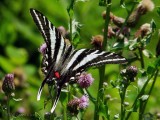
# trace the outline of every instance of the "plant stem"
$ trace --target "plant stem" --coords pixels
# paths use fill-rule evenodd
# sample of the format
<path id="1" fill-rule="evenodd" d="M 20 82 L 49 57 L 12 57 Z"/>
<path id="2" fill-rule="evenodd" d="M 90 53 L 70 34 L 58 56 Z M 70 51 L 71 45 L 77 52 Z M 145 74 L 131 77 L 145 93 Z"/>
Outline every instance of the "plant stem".
<path id="1" fill-rule="evenodd" d="M 142 113 L 143 115 L 147 104 L 152 91 L 154 86 L 157 79 L 157 78 L 159 71 L 157 68 L 155 75 L 150 89 L 148 93 L 148 97 L 149 96 L 145 103 L 144 103 L 142 111 Z"/>
<path id="2" fill-rule="evenodd" d="M 117 35 L 117 39 L 118 37 L 127 23 L 128 20 L 135 7 L 137 0 L 135 0 L 133 3 L 133 5 L 131 9 L 128 13 L 128 15 L 125 20 L 125 21 L 122 26 L 118 34 Z"/>
<path id="3" fill-rule="evenodd" d="M 121 120 L 123 120 L 125 116 L 125 112 L 124 103 L 125 97 L 127 86 L 128 85 L 124 85 L 124 88 L 123 86 L 122 91 L 120 90 L 121 104 Z"/>
<path id="4" fill-rule="evenodd" d="M 138 94 L 132 106 L 133 111 L 134 110 L 136 106 L 136 104 L 138 100 L 141 96 L 142 95 L 143 95 L 145 89 L 150 80 L 154 75 L 154 72 L 147 80 L 143 86 L 143 87 L 139 93 Z M 130 116 L 132 113 L 132 111 L 129 111 L 126 118 L 124 119 L 127 120 L 128 120 Z"/>
<path id="5" fill-rule="evenodd" d="M 7 95 L 7 119 L 10 120 L 10 95 Z"/>
<path id="6" fill-rule="evenodd" d="M 72 23 L 73 11 L 70 11 L 74 9 L 73 8 L 75 0 L 71 0 L 71 2 L 67 10 L 68 11 L 69 19 L 70 27 L 69 25 L 70 29 L 70 41 L 73 42 L 72 39 Z"/>
<path id="7" fill-rule="evenodd" d="M 140 56 L 141 68 L 144 69 L 145 68 L 144 64 L 144 60 L 142 52 L 142 49 L 140 48 L 138 48 Z"/>
<path id="8" fill-rule="evenodd" d="M 100 100 L 104 101 L 103 100 L 103 95 L 101 99 L 100 99 L 100 90 L 102 89 L 104 80 L 105 70 L 105 66 L 101 66 L 103 67 L 99 68 L 99 73 L 100 79 L 99 86 L 98 90 L 97 101 L 95 105 L 95 107 L 94 120 L 99 120 L 99 114 L 98 116 L 99 108 L 99 104 Z M 106 15 L 104 29 L 104 39 L 102 47 L 102 50 L 106 50 L 107 46 L 107 36 L 109 23 L 110 19 L 109 18 L 111 6 L 111 0 L 108 0 L 107 2 L 106 11 Z"/>

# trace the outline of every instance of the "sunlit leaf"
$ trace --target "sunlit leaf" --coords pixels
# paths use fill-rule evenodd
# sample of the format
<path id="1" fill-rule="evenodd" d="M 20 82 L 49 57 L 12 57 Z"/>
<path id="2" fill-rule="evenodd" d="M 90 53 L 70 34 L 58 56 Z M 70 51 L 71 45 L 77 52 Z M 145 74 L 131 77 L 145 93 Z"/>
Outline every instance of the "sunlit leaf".
<path id="1" fill-rule="evenodd" d="M 4 71 L 9 72 L 13 71 L 14 67 L 14 66 L 9 59 L 6 58 L 2 56 L 0 56 L 0 66 Z"/>
<path id="2" fill-rule="evenodd" d="M 26 63 L 26 62 L 28 59 L 28 55 L 25 49 L 21 48 L 16 48 L 12 46 L 7 46 L 6 48 L 6 52 L 8 56 L 14 64 L 18 65 L 22 65 L 22 64 Z"/>
<path id="3" fill-rule="evenodd" d="M 145 49 L 142 51 L 145 56 L 149 58 L 153 58 L 154 56 L 152 52 L 146 49 Z"/>

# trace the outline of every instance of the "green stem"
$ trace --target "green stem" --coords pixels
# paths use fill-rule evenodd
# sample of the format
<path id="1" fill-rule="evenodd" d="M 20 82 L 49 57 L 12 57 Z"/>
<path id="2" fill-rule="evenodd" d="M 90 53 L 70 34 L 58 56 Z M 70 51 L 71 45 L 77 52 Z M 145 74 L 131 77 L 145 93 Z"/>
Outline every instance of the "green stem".
<path id="1" fill-rule="evenodd" d="M 154 86 L 157 79 L 157 78 L 159 71 L 157 68 L 155 75 L 150 89 L 148 93 L 148 97 L 149 96 L 145 103 L 144 103 L 142 111 L 142 113 L 143 115 L 147 104 L 152 91 Z"/>
<path id="2" fill-rule="evenodd" d="M 122 87 L 122 92 L 120 89 L 119 93 L 120 91 L 121 103 L 121 120 L 123 120 L 125 116 L 125 109 L 124 104 L 125 98 L 127 87 L 129 85 L 124 85 L 123 89 Z M 121 84 L 121 86 L 122 86 L 122 85 Z"/>
<path id="3" fill-rule="evenodd" d="M 72 13 L 71 9 L 72 11 L 74 6 L 75 0 L 71 0 L 71 2 L 67 10 L 68 12 L 69 17 L 70 19 L 69 18 L 70 26 L 70 38 L 71 44 L 73 42 L 72 39 L 72 23 L 73 11 Z"/>
<path id="4" fill-rule="evenodd" d="M 118 37 L 122 31 L 123 29 L 126 25 L 129 18 L 135 7 L 137 0 L 135 0 L 133 3 L 133 5 L 131 9 L 128 13 L 128 15 L 125 20 L 125 21 L 122 26 L 118 34 L 117 35 L 117 39 Z"/>
<path id="5" fill-rule="evenodd" d="M 101 99 L 100 99 L 100 90 L 102 89 L 104 80 L 105 70 L 105 66 L 103 66 L 100 68 L 99 69 L 100 80 L 99 85 L 97 99 L 97 104 L 96 102 L 95 107 L 94 120 L 99 120 L 99 114 L 98 116 L 99 108 L 99 104 L 100 100 L 104 101 L 103 100 L 103 95 Z M 106 11 L 106 15 L 104 29 L 104 39 L 103 43 L 102 50 L 106 50 L 107 46 L 107 36 L 109 23 L 110 19 L 109 18 L 111 6 L 111 0 L 108 0 L 107 2 Z"/>
<path id="6" fill-rule="evenodd" d="M 10 120 L 10 95 L 7 95 L 7 119 Z"/>
<path id="7" fill-rule="evenodd" d="M 144 69 L 145 68 L 144 64 L 144 60 L 142 52 L 142 49 L 140 48 L 138 48 L 140 56 L 141 68 Z"/>
<path id="8" fill-rule="evenodd" d="M 140 92 L 138 94 L 132 106 L 133 111 L 134 110 L 136 106 L 136 104 L 138 100 L 143 94 L 145 90 L 145 89 L 149 82 L 151 78 L 152 78 L 154 74 L 152 74 L 147 80 L 144 85 Z M 124 119 L 127 120 L 128 120 L 130 116 L 132 113 L 132 111 L 129 111 L 126 118 Z"/>
<path id="9" fill-rule="evenodd" d="M 70 38 L 71 44 L 73 42 L 72 39 L 72 17 L 70 17 Z"/>

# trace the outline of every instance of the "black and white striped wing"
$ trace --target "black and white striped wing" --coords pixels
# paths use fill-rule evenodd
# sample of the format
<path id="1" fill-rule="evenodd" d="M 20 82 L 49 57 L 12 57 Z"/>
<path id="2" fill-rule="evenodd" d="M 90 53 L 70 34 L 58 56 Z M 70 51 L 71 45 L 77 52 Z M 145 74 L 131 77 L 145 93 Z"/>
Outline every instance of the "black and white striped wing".
<path id="1" fill-rule="evenodd" d="M 54 25 L 53 27 L 53 25 L 42 13 L 34 9 L 30 9 L 30 12 L 33 18 L 33 19 L 41 33 L 44 39 L 47 46 L 46 53 L 44 56 L 43 61 L 42 60 L 44 72 L 45 74 L 48 73 L 51 63 L 54 66 L 58 63 L 66 48 L 66 42 L 65 44 L 64 39 L 60 33 Z"/>
<path id="2" fill-rule="evenodd" d="M 73 77 L 77 74 L 75 73 L 80 73 L 84 71 L 87 68 L 93 66 L 100 66 L 106 64 L 122 64 L 127 62 L 127 60 L 123 57 L 115 53 L 111 52 L 107 52 L 98 50 L 90 49 L 82 49 L 78 50 L 75 50 L 70 56 L 66 62 L 67 65 L 66 66 L 62 71 L 62 74 L 67 74 L 65 73 L 70 74 L 68 73 L 67 72 L 67 71 L 71 73 L 72 74 L 73 74 L 72 78 Z"/>

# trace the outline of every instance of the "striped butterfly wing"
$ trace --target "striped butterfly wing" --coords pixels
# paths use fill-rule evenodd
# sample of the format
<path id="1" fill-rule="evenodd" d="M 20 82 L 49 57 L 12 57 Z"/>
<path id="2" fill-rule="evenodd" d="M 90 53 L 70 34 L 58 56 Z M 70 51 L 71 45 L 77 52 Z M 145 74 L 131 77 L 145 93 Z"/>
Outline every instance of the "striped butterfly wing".
<path id="1" fill-rule="evenodd" d="M 41 33 L 44 39 L 47 46 L 46 53 L 43 57 L 44 57 L 42 62 L 45 75 L 46 74 L 47 74 L 51 66 L 50 65 L 52 64 L 54 68 L 57 63 L 58 65 L 58 63 L 66 48 L 66 43 L 64 42 L 64 38 L 62 37 L 60 33 L 54 25 L 53 27 L 53 25 L 42 13 L 34 9 L 30 9 L 30 12 L 33 18 L 33 19 Z"/>
<path id="2" fill-rule="evenodd" d="M 82 49 L 78 50 L 74 50 L 74 51 L 65 62 L 66 62 L 63 66 L 63 68 L 61 72 L 62 76 L 65 76 L 65 74 L 69 75 L 73 80 L 76 75 L 80 75 L 82 72 L 86 70 L 86 68 L 93 66 L 100 66 L 106 64 L 122 64 L 127 62 L 127 60 L 123 57 L 117 54 L 112 52 L 108 52 L 92 49 Z"/>
<path id="3" fill-rule="evenodd" d="M 112 64 L 116 64 L 125 63 L 127 62 L 125 58 L 121 56 L 114 53 L 97 50 L 90 49 L 86 49 L 74 50 L 73 46 L 71 45 L 66 45 L 63 38 L 60 33 L 53 25 L 43 14 L 38 11 L 34 9 L 30 9 L 30 12 L 32 16 L 44 39 L 47 46 L 46 53 L 43 57 L 43 62 L 42 60 L 45 75 L 46 75 L 44 80 L 41 85 L 38 92 L 37 99 L 38 100 L 40 100 L 40 97 L 42 90 L 43 87 L 48 80 L 49 79 L 54 79 L 56 82 L 56 86 L 55 88 L 56 94 L 53 106 L 51 110 L 52 113 L 55 109 L 59 98 L 61 90 L 64 84 L 75 77 L 76 75 L 80 75 L 86 68 L 93 66 L 98 66 L 111 63 Z M 50 76 L 55 73 L 56 73 L 57 76 L 58 74 L 57 81 L 55 76 L 55 79 L 54 76 L 50 77 Z"/>

